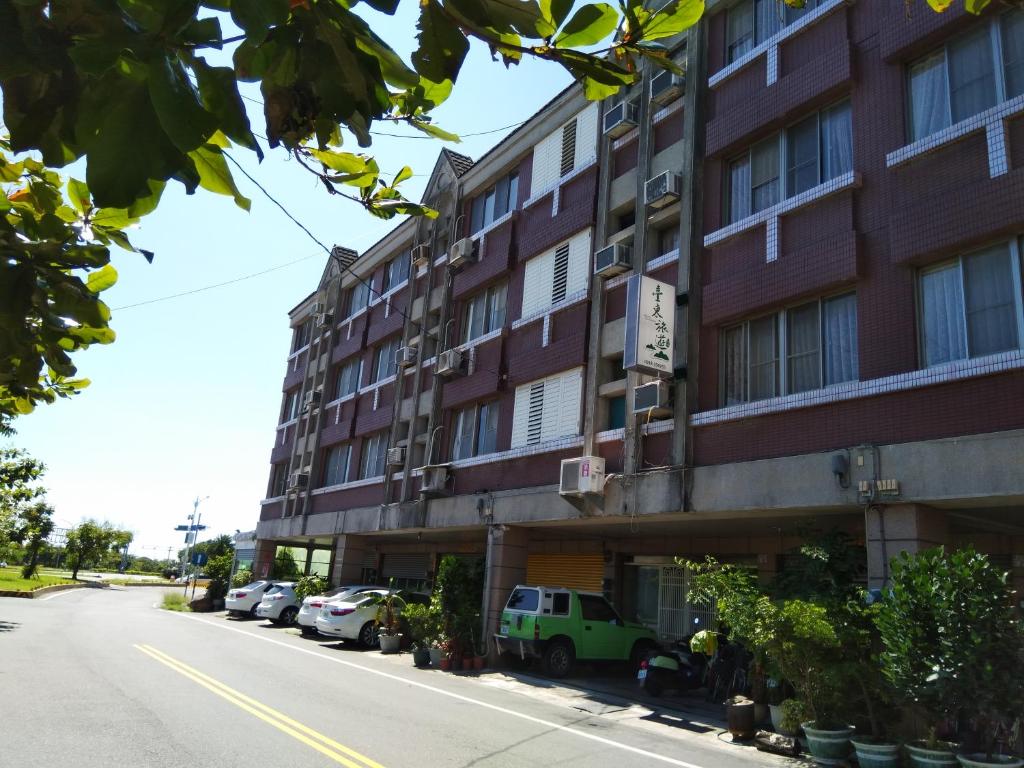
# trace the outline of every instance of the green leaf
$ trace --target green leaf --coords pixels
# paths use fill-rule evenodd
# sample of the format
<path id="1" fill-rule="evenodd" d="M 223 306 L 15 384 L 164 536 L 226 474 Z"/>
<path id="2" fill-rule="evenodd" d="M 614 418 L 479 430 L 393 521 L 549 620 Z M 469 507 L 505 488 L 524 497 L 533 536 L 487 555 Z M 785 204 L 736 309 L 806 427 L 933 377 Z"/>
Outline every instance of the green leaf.
<path id="1" fill-rule="evenodd" d="M 87 279 L 86 285 L 91 292 L 95 294 L 99 293 L 113 286 L 117 280 L 117 271 L 110 263 L 98 270 L 89 273 Z"/>
<path id="2" fill-rule="evenodd" d="M 544 36 L 549 36 L 562 25 L 572 9 L 573 5 L 573 0 L 540 0 L 539 5 L 542 17 L 551 27 L 551 32 Z"/>
<path id="3" fill-rule="evenodd" d="M 67 189 L 69 198 L 76 211 L 83 214 L 92 207 L 88 188 L 85 183 L 71 177 L 68 182 Z"/>
<path id="4" fill-rule="evenodd" d="M 352 153 L 314 149 L 310 148 L 309 152 L 316 160 L 331 170 L 346 174 L 364 174 L 376 169 L 376 162 L 364 156 Z"/>
<path id="5" fill-rule="evenodd" d="M 258 42 L 265 39 L 270 28 L 283 24 L 287 21 L 290 12 L 288 0 L 231 0 L 230 10 L 232 19 L 246 34 L 248 38 Z"/>
<path id="6" fill-rule="evenodd" d="M 220 49 L 222 44 L 222 34 L 219 19 L 214 16 L 193 20 L 181 31 L 181 40 L 195 45 L 210 46 Z"/>
<path id="7" fill-rule="evenodd" d="M 423 0 L 419 19 L 417 23 L 419 47 L 412 54 L 411 59 L 417 71 L 431 82 L 455 81 L 469 48 L 469 44 L 463 33 L 449 20 L 435 0 Z"/>
<path id="8" fill-rule="evenodd" d="M 413 173 L 412 169 L 408 166 L 404 166 L 395 177 L 395 178 L 391 186 L 395 187 L 402 182 L 412 177 Z"/>
<path id="9" fill-rule="evenodd" d="M 688 29 L 699 20 L 704 11 L 705 5 L 703 0 L 671 0 L 663 8 L 653 14 L 642 26 L 642 39 L 649 41 L 676 35 Z"/>
<path id="10" fill-rule="evenodd" d="M 234 70 L 227 67 L 211 67 L 202 58 L 196 58 L 193 65 L 203 106 L 218 119 L 221 131 L 240 144 L 256 152 L 259 159 L 263 160 L 263 153 L 252 132 L 247 114 L 238 90 Z"/>
<path id="11" fill-rule="evenodd" d="M 545 31 L 546 27 L 540 7 L 536 0 L 488 0 L 484 7 L 491 20 L 491 26 L 501 32 L 515 31 L 522 35 L 529 37 L 545 37 Z"/>
<path id="12" fill-rule="evenodd" d="M 970 13 L 976 15 L 980 14 L 990 3 L 990 0 L 965 0 L 965 10 Z"/>
<path id="13" fill-rule="evenodd" d="M 240 193 L 231 174 L 223 155 L 220 149 L 212 145 L 205 145 L 192 152 L 188 153 L 188 157 L 193 161 L 199 180 L 199 185 L 208 191 L 233 197 L 235 204 L 247 211 L 251 209 L 251 201 Z"/>
<path id="14" fill-rule="evenodd" d="M 148 84 L 150 97 L 155 111 L 163 129 L 174 145 L 183 153 L 187 153 L 203 145 L 216 129 L 216 119 L 204 109 L 194 88 L 180 62 L 176 59 L 161 55 L 150 60 Z"/>
<path id="15" fill-rule="evenodd" d="M 415 119 L 410 122 L 413 127 L 433 137 L 446 141 L 457 143 L 461 142 L 460 137 L 456 134 L 446 131 L 435 124 L 425 120 Z"/>
<path id="16" fill-rule="evenodd" d="M 605 39 L 615 30 L 619 20 L 619 14 L 613 7 L 605 3 L 584 5 L 574 15 L 553 41 L 556 46 L 571 48 L 593 45 Z"/>

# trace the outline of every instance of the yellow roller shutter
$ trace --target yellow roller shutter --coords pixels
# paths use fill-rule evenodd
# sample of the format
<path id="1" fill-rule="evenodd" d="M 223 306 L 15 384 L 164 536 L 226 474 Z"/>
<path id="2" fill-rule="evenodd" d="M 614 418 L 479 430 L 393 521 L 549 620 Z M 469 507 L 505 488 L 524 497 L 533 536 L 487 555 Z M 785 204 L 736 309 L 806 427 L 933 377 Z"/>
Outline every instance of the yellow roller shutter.
<path id="1" fill-rule="evenodd" d="M 604 567 L 602 554 L 530 554 L 527 560 L 527 584 L 550 587 L 563 587 L 598 593 L 602 592 Z"/>

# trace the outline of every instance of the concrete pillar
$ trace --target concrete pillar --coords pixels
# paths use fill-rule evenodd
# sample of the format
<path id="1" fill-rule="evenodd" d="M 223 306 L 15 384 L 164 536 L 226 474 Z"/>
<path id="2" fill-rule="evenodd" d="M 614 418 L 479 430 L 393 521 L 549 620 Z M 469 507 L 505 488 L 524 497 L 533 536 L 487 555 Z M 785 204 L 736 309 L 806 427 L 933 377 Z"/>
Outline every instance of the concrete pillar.
<path id="1" fill-rule="evenodd" d="M 921 505 L 910 504 L 875 505 L 869 509 L 865 520 L 869 588 L 882 588 L 889 577 L 889 561 L 901 552 L 915 553 L 948 543 L 948 528 L 947 517 L 944 511 Z"/>
<path id="2" fill-rule="evenodd" d="M 486 566 L 488 591 L 487 600 L 488 607 L 486 629 L 488 641 L 498 629 L 501 614 L 510 592 L 516 585 L 524 583 L 526 579 L 529 533 L 528 528 L 508 527 L 502 530 L 500 526 L 492 529 Z M 496 660 L 496 656 L 493 646 L 488 642 L 489 656 L 488 661 L 493 664 Z"/>
<path id="3" fill-rule="evenodd" d="M 352 535 L 340 535 L 335 538 L 334 553 L 330 574 L 330 581 L 331 585 L 356 584 L 361 583 L 362 570 L 364 566 L 366 552 L 370 547 L 365 539 Z"/>
<path id="4" fill-rule="evenodd" d="M 267 540 L 261 539 L 256 542 L 255 553 L 253 563 L 253 573 L 255 578 L 269 578 L 271 570 L 277 549 L 277 543 L 272 540 Z"/>

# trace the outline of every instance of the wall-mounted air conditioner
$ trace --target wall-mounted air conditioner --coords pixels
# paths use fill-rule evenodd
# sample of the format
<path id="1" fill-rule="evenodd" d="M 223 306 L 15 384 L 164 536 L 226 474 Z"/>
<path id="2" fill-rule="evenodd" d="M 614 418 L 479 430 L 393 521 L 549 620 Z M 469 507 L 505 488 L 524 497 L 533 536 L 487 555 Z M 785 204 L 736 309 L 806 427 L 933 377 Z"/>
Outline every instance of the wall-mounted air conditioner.
<path id="1" fill-rule="evenodd" d="M 667 382 L 659 380 L 638 386 L 633 390 L 633 414 L 649 415 L 653 417 L 662 417 L 671 415 L 670 398 L 670 389 Z"/>
<path id="2" fill-rule="evenodd" d="M 309 412 L 313 408 L 319 405 L 321 401 L 321 392 L 318 390 L 311 390 L 306 392 L 303 399 L 303 413 Z"/>
<path id="3" fill-rule="evenodd" d="M 605 278 L 619 274 L 632 268 L 632 248 L 626 244 L 615 243 L 595 252 L 595 274 Z"/>
<path id="4" fill-rule="evenodd" d="M 399 368 L 405 368 L 416 364 L 418 351 L 416 347 L 410 346 L 399 347 L 396 357 L 396 361 Z"/>
<path id="5" fill-rule="evenodd" d="M 323 312 L 316 315 L 316 328 L 321 329 L 330 328 L 333 324 L 333 314 L 331 313 Z"/>
<path id="6" fill-rule="evenodd" d="M 461 373 L 462 361 L 462 355 L 460 351 L 456 349 L 450 349 L 440 353 L 437 357 L 436 371 L 438 375 L 448 377 L 457 375 Z"/>
<path id="7" fill-rule="evenodd" d="M 448 263 L 451 268 L 457 268 L 469 263 L 476 262 L 478 255 L 479 243 L 471 238 L 464 238 L 454 243 L 449 252 Z"/>
<path id="8" fill-rule="evenodd" d="M 299 490 L 307 488 L 309 477 L 308 473 L 296 472 L 290 475 L 288 479 L 288 490 Z"/>
<path id="9" fill-rule="evenodd" d="M 581 496 L 585 494 L 603 494 L 604 490 L 605 466 L 604 458 L 597 456 L 585 456 L 574 459 L 565 459 L 561 461 L 560 494 L 568 496 Z"/>
<path id="10" fill-rule="evenodd" d="M 324 312 L 326 309 L 326 305 L 321 302 L 314 302 L 310 309 L 311 314 L 315 315 Z"/>
<path id="11" fill-rule="evenodd" d="M 416 268 L 429 265 L 431 257 L 431 249 L 429 245 L 425 244 L 421 244 L 414 247 L 411 254 L 412 266 Z"/>
<path id="12" fill-rule="evenodd" d="M 424 466 L 423 471 L 421 491 L 423 494 L 436 495 L 445 493 L 449 476 L 449 468 L 445 465 Z"/>
<path id="13" fill-rule="evenodd" d="M 681 181 L 681 175 L 667 171 L 648 180 L 645 185 L 645 204 L 649 207 L 659 208 L 664 207 L 678 200 L 680 195 Z"/>
<path id="14" fill-rule="evenodd" d="M 387 462 L 389 466 L 403 466 L 405 462 L 406 448 L 403 446 L 398 446 L 387 449 Z"/>
<path id="15" fill-rule="evenodd" d="M 661 70 L 652 76 L 650 80 L 650 99 L 658 105 L 667 105 L 682 95 L 685 88 L 685 77 L 667 70 Z"/>
<path id="16" fill-rule="evenodd" d="M 624 135 L 637 125 L 637 106 L 630 102 L 621 102 L 606 111 L 604 115 L 603 130 L 604 135 L 614 138 Z"/>

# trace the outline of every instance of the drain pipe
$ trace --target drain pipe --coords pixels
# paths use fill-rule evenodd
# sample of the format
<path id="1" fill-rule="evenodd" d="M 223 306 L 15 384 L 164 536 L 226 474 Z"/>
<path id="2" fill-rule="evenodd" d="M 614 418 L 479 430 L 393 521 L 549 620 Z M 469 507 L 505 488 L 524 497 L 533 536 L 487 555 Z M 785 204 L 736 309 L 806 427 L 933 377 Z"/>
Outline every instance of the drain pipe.
<path id="1" fill-rule="evenodd" d="M 487 655 L 491 640 L 489 629 L 489 615 L 491 598 L 492 574 L 493 542 L 497 527 L 493 524 L 493 505 L 489 510 L 489 524 L 487 530 L 487 539 L 485 561 L 485 577 L 482 608 L 481 636 L 483 655 Z"/>

